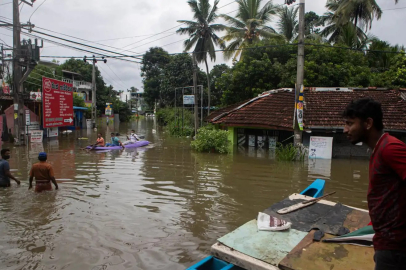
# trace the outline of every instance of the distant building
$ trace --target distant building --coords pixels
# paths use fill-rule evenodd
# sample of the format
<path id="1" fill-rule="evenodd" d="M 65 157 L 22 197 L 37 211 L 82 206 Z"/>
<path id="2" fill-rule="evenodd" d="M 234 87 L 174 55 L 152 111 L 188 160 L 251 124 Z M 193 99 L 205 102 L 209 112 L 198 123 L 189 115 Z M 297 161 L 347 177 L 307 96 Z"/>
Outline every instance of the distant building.
<path id="1" fill-rule="evenodd" d="M 365 146 L 353 146 L 347 139 L 343 132 L 344 121 L 341 115 L 348 103 L 352 100 L 367 97 L 371 97 L 382 103 L 384 118 L 385 131 L 390 133 L 403 141 L 406 141 L 406 92 L 399 90 L 380 90 L 340 88 L 307 88 L 304 93 L 304 121 L 303 144 L 308 147 L 311 136 L 320 136 L 333 137 L 333 157 L 369 156 Z M 231 132 L 230 139 L 234 145 L 251 149 L 266 149 L 274 147 L 276 142 L 288 143 L 293 141 L 293 121 L 295 101 L 295 93 L 290 89 L 281 89 L 265 92 L 258 97 L 215 111 L 208 116 L 207 121 Z"/>

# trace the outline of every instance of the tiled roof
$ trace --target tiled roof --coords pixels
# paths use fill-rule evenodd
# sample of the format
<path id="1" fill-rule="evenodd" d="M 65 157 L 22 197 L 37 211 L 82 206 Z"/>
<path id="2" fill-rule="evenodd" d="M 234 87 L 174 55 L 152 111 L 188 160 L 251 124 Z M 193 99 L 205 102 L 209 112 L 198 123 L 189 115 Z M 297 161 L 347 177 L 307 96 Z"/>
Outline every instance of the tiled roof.
<path id="1" fill-rule="evenodd" d="M 389 130 L 402 130 L 406 131 L 406 101 L 401 95 L 401 91 L 395 90 L 356 90 L 354 91 L 305 91 L 304 122 L 305 128 L 339 128 L 343 126 L 342 112 L 351 100 L 367 97 L 371 97 L 382 103 L 385 128 Z M 276 93 L 270 93 L 260 98 L 254 99 L 249 103 L 244 106 L 238 105 L 234 105 L 212 114 L 208 117 L 208 121 L 217 124 L 223 124 L 227 126 L 236 126 L 259 127 L 274 129 L 292 130 L 293 120 L 294 96 L 293 92 L 280 91 Z"/>
<path id="2" fill-rule="evenodd" d="M 260 127 L 292 130 L 293 120 L 294 96 L 293 92 L 284 92 L 273 93 L 267 94 L 267 95 L 257 99 L 239 109 L 232 112 L 218 119 L 210 114 L 211 122 L 217 124 L 223 124 L 229 126 L 241 126 Z"/>

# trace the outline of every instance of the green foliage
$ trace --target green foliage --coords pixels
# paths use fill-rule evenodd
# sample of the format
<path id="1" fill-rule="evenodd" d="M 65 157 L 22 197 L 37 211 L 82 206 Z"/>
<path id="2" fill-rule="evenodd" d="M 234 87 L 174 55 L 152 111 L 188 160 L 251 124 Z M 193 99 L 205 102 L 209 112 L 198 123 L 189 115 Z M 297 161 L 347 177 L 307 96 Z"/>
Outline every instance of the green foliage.
<path id="1" fill-rule="evenodd" d="M 144 55 L 141 69 L 144 86 L 144 94 L 145 100 L 150 107 L 154 106 L 155 101 L 159 101 L 160 107 L 174 106 L 175 102 L 175 88 L 181 87 L 192 86 L 193 84 L 193 70 L 192 59 L 189 54 L 180 54 L 171 56 L 161 48 L 152 48 Z M 207 86 L 207 82 L 205 79 L 205 73 L 199 69 L 198 72 L 198 84 L 200 85 Z M 181 91 L 178 90 L 178 104 L 181 104 Z"/>
<path id="2" fill-rule="evenodd" d="M 194 117 L 193 113 L 189 110 L 185 109 L 183 112 L 183 123 L 182 120 L 182 109 L 180 108 L 174 109 L 176 108 L 167 107 L 158 110 L 156 114 L 156 118 L 159 124 L 163 126 L 166 126 L 166 130 L 170 133 L 171 136 L 183 137 L 190 136 L 194 136 Z"/>
<path id="3" fill-rule="evenodd" d="M 216 86 L 216 82 L 222 75 L 230 70 L 229 66 L 225 64 L 221 64 L 219 65 L 215 65 L 210 72 L 210 80 L 211 100 L 211 106 L 220 106 L 221 104 L 221 99 L 223 95 L 223 88 Z"/>
<path id="4" fill-rule="evenodd" d="M 248 50 L 244 52 L 244 59 L 235 64 L 230 70 L 224 72 L 221 77 L 216 82 L 216 87 L 223 90 L 222 105 L 230 105 L 240 101 L 252 98 L 265 91 L 285 87 L 293 88 L 296 82 L 297 52 L 295 47 L 292 46 L 262 47 L 272 45 L 282 45 L 287 43 L 271 41 L 263 41 L 253 46 L 254 50 Z M 305 46 L 305 65 L 304 86 L 331 87 L 366 87 L 370 85 L 371 79 L 371 70 L 368 65 L 368 61 L 362 52 L 348 50 L 331 47 Z"/>
<path id="5" fill-rule="evenodd" d="M 73 97 L 73 106 L 82 107 L 86 107 L 86 104 L 83 98 L 79 96 L 74 94 Z"/>
<path id="6" fill-rule="evenodd" d="M 195 150 L 199 152 L 216 152 L 221 154 L 225 154 L 229 152 L 231 143 L 228 139 L 228 131 L 216 129 L 211 125 L 203 127 L 198 130 L 198 134 L 196 140 L 191 142 L 191 147 Z"/>
<path id="7" fill-rule="evenodd" d="M 302 148 L 296 147 L 291 143 L 286 145 L 284 145 L 281 143 L 277 143 L 277 146 L 275 152 L 276 160 L 281 161 L 294 161 L 299 160 L 303 161 L 304 160 L 305 152 Z"/>
<path id="8" fill-rule="evenodd" d="M 42 76 L 54 79 L 56 78 L 54 74 L 54 70 L 44 65 L 38 64 L 30 74 L 27 79 L 24 83 L 24 89 L 26 89 L 28 93 L 29 92 L 38 92 L 42 91 Z"/>

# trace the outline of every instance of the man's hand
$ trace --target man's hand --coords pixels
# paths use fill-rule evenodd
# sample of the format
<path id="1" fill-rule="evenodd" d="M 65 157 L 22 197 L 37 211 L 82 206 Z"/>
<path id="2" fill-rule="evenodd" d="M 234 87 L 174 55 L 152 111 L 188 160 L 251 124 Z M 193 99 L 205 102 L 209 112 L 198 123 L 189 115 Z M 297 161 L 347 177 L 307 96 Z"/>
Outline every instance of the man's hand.
<path id="1" fill-rule="evenodd" d="M 22 183 L 18 180 L 15 180 L 18 186 L 19 185 Z"/>
<path id="2" fill-rule="evenodd" d="M 32 189 L 33 185 L 32 187 L 32 184 L 29 185 L 29 190 Z"/>
<path id="3" fill-rule="evenodd" d="M 55 187 L 55 190 L 58 190 L 59 188 L 57 184 Z"/>

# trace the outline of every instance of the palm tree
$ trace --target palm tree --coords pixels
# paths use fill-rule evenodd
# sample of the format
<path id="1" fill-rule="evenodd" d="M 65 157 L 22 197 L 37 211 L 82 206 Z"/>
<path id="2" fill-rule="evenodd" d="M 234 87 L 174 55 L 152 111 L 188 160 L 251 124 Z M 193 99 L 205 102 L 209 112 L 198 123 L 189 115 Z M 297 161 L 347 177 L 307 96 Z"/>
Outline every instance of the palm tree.
<path id="1" fill-rule="evenodd" d="M 337 14 L 337 10 L 338 10 L 342 1 L 343 0 L 328 0 L 326 6 L 327 9 L 329 10 L 320 17 L 320 22 L 326 27 L 322 30 L 321 35 L 328 38 L 328 42 L 332 43 L 336 43 L 355 44 L 362 43 L 361 41 L 366 39 L 366 34 L 359 27 L 354 25 L 352 22 L 348 21 L 345 23 L 339 23 L 341 17 Z M 349 35 L 350 37 L 350 32 L 352 32 L 351 38 L 355 39 L 351 42 L 346 42 L 343 40 L 348 40 Z M 347 28 L 351 27 L 355 30 L 351 31 Z"/>
<path id="2" fill-rule="evenodd" d="M 219 15 L 228 22 L 230 26 L 226 27 L 227 32 L 223 39 L 231 42 L 226 48 L 224 55 L 226 59 L 230 59 L 234 54 L 234 62 L 244 49 L 262 38 L 280 37 L 272 27 L 265 25 L 271 21 L 272 17 L 278 13 L 279 9 L 273 5 L 272 0 L 268 0 L 262 8 L 260 7 L 263 0 L 236 0 L 239 6 L 238 11 L 235 18 L 225 14 Z"/>
<path id="3" fill-rule="evenodd" d="M 206 66 L 206 71 L 208 87 L 208 114 L 210 114 L 210 81 L 209 70 L 207 62 L 207 55 L 209 55 L 211 60 L 215 62 L 216 58 L 215 45 L 223 49 L 225 48 L 225 44 L 223 40 L 216 35 L 215 32 L 224 30 L 225 26 L 218 24 L 213 24 L 218 17 L 216 13 L 217 12 L 219 0 L 215 0 L 212 8 L 208 0 L 189 0 L 188 3 L 193 13 L 196 21 L 184 20 L 177 21 L 188 26 L 186 27 L 178 29 L 176 32 L 180 34 L 188 34 L 189 38 L 184 43 L 185 51 L 189 51 L 194 45 L 194 56 L 199 64 L 200 63 L 204 62 Z"/>
<path id="4" fill-rule="evenodd" d="M 349 21 L 353 22 L 355 28 L 360 23 L 364 26 L 366 31 L 371 28 L 373 19 L 375 18 L 379 20 L 382 14 L 382 10 L 376 2 L 375 0 L 339 0 L 339 6 L 337 10 L 335 15 L 339 18 L 339 23 L 345 24 Z"/>
<path id="5" fill-rule="evenodd" d="M 298 30 L 298 19 L 297 21 L 298 8 L 284 6 L 280 11 L 279 14 L 279 19 L 278 23 L 279 33 L 285 37 L 288 42 L 290 42 L 296 37 Z"/>

